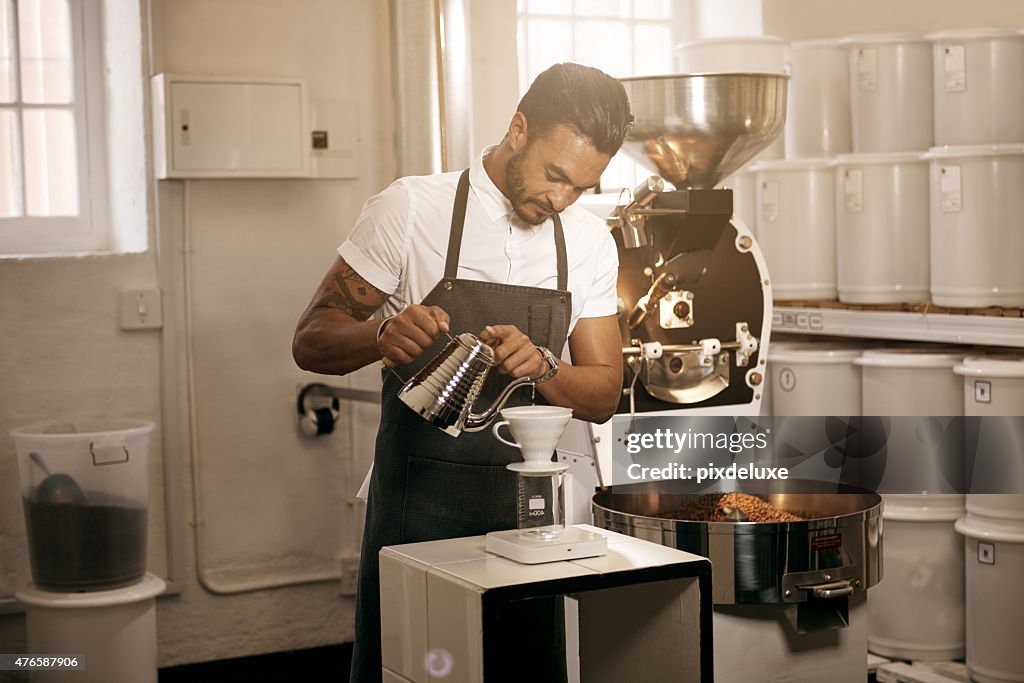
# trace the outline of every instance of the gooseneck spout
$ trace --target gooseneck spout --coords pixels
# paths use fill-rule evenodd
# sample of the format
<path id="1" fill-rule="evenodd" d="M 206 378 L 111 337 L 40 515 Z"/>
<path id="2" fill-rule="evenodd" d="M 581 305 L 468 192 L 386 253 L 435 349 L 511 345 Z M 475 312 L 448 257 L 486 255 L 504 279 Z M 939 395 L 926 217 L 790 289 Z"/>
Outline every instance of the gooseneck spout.
<path id="1" fill-rule="evenodd" d="M 492 405 L 481 413 L 470 412 L 464 423 L 463 431 L 470 432 L 475 432 L 483 430 L 489 425 L 496 415 L 504 406 L 512 392 L 516 389 L 526 386 L 534 387 L 534 383 L 532 379 L 528 377 L 523 377 L 515 380 L 508 384 L 501 393 L 495 400 Z"/>

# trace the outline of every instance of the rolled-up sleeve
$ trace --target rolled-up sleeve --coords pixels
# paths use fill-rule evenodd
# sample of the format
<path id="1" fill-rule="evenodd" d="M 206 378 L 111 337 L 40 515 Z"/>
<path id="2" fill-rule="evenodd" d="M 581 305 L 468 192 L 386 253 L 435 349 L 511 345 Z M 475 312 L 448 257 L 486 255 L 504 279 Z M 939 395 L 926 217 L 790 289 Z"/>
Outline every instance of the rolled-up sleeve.
<path id="1" fill-rule="evenodd" d="M 375 287 L 390 295 L 397 290 L 407 261 L 411 204 L 410 194 L 400 179 L 369 199 L 364 205 L 351 234 L 338 248 L 339 255 L 362 277 Z"/>

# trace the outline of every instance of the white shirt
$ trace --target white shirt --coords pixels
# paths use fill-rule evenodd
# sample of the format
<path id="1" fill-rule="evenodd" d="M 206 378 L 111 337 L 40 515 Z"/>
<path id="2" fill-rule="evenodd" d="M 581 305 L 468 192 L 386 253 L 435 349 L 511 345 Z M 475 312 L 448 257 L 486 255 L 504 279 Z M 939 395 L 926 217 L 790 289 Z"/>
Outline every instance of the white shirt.
<path id="1" fill-rule="evenodd" d="M 461 171 L 428 176 L 402 177 L 366 202 L 351 235 L 338 248 L 338 253 L 366 281 L 392 296 L 382 309 L 385 315 L 395 314 L 408 305 L 420 303 L 443 277 L 454 199 Z M 510 203 L 489 178 L 483 166 L 483 157 L 493 148 L 488 148 L 471 164 L 469 194 L 457 278 L 553 289 L 557 286 L 556 253 L 552 218 L 535 227 L 522 222 L 515 214 Z M 569 290 L 573 299 L 569 332 L 579 318 L 608 316 L 616 313 L 617 252 L 608 228 L 602 220 L 582 208 L 571 206 L 560 213 L 566 244 Z"/>

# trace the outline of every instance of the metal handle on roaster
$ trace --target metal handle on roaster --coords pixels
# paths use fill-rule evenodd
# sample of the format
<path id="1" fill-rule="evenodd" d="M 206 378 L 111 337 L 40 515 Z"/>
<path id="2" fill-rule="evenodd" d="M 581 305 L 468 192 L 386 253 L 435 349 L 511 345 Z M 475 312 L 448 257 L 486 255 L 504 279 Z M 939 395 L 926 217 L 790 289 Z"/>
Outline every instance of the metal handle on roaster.
<path id="1" fill-rule="evenodd" d="M 809 591 L 817 598 L 822 599 L 836 598 L 849 596 L 853 594 L 854 588 L 847 579 L 828 583 L 809 586 L 800 586 L 799 588 Z"/>

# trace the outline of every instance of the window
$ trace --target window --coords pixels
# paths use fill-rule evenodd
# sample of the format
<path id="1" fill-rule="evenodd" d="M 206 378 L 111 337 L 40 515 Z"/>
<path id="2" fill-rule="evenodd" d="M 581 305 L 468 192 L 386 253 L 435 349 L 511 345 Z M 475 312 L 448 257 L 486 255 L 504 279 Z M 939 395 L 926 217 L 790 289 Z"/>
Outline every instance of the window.
<path id="1" fill-rule="evenodd" d="M 102 88 L 91 82 L 102 74 L 98 0 L 0 0 L 0 253 L 13 254 L 51 253 L 104 250 L 110 247 L 105 212 L 105 166 L 104 162 Z"/>
<path id="2" fill-rule="evenodd" d="M 518 0 L 518 30 L 520 89 L 522 95 L 538 74 L 555 63 L 571 61 L 598 68 L 615 77 L 623 77 L 673 73 L 673 0 Z M 620 153 L 611 162 L 602 179 L 602 191 L 612 191 L 624 187 L 634 187 L 653 172 L 641 167 Z"/>

